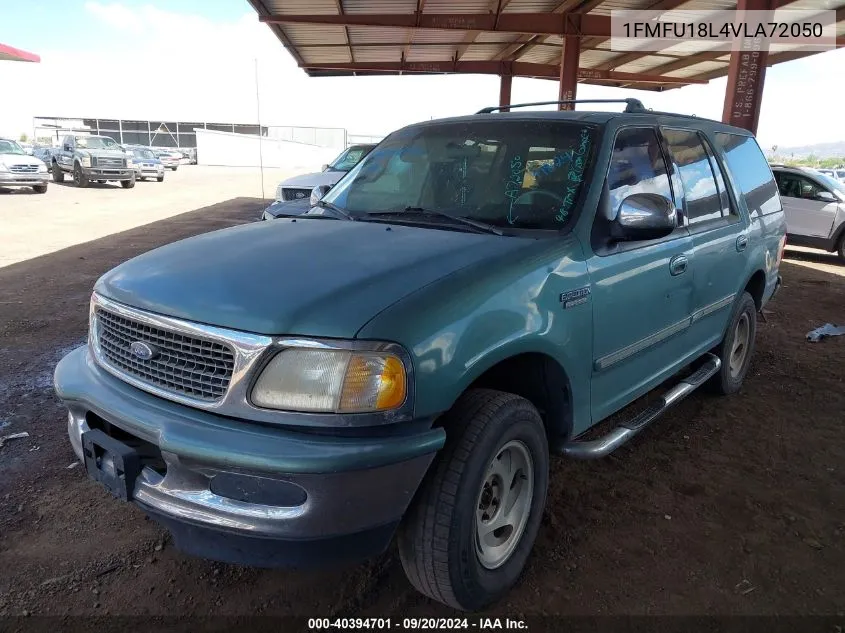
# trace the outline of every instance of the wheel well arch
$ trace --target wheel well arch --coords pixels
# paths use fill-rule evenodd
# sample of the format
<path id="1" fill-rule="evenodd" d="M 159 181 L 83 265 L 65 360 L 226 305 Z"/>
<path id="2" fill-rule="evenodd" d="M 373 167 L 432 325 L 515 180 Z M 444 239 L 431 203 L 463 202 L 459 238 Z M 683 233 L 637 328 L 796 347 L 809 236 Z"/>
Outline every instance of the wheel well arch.
<path id="1" fill-rule="evenodd" d="M 573 403 L 571 382 L 565 370 L 557 360 L 547 354 L 539 352 L 524 352 L 503 359 L 488 368 L 471 382 L 466 390 L 477 388 L 489 388 L 516 394 L 529 400 L 539 412 L 549 437 L 567 436 L 571 433 L 573 422 Z"/>
<path id="2" fill-rule="evenodd" d="M 751 295 L 754 300 L 757 310 L 761 309 L 766 286 L 766 275 L 762 270 L 758 269 L 752 275 L 743 290 L 746 291 Z"/>

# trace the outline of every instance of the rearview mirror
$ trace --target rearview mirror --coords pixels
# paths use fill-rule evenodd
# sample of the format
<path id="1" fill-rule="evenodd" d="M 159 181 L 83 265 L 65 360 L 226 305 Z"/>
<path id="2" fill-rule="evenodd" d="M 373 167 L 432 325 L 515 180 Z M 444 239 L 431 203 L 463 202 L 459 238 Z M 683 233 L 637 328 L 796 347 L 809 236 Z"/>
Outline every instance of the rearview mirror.
<path id="1" fill-rule="evenodd" d="M 819 191 L 816 195 L 816 200 L 828 203 L 833 202 L 837 202 L 837 199 L 834 194 L 828 191 Z"/>
<path id="2" fill-rule="evenodd" d="M 312 190 L 309 203 L 312 207 L 317 205 L 320 199 L 322 199 L 331 187 L 324 184 L 315 186 Z"/>
<path id="3" fill-rule="evenodd" d="M 321 168 L 321 171 L 326 171 L 329 169 L 329 165 L 327 164 L 323 164 Z"/>
<path id="4" fill-rule="evenodd" d="M 639 193 L 631 195 L 624 199 L 620 205 L 615 222 L 614 237 L 623 240 L 643 240 L 658 239 L 669 235 L 677 226 L 677 212 L 673 203 L 662 195 L 650 193 Z"/>

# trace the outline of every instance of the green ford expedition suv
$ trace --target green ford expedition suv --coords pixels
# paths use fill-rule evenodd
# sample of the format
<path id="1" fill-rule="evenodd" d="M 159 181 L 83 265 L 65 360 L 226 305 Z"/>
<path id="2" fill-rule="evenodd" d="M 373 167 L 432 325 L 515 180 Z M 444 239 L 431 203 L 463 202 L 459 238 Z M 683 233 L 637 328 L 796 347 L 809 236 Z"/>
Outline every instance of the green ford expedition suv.
<path id="1" fill-rule="evenodd" d="M 424 594 L 460 609 L 477 609 L 502 595 L 519 577 L 539 529 L 548 487 L 550 454 L 579 459 L 605 456 L 702 384 L 726 395 L 739 390 L 754 350 L 757 313 L 778 288 L 786 221 L 772 174 L 752 134 L 717 122 L 649 111 L 631 99 L 623 112 L 493 111 L 405 127 L 386 138 L 305 215 L 222 230 L 171 244 L 130 260 L 104 275 L 93 288 L 88 345 L 66 355 L 55 371 L 55 389 L 69 409 L 69 439 L 91 477 L 169 528 L 177 547 L 195 555 L 249 565 L 305 565 L 366 557 L 383 551 L 395 537 L 410 582 Z M 666 383 L 669 388 L 645 408 L 635 400 Z M 614 426 L 598 423 L 624 408 Z"/>

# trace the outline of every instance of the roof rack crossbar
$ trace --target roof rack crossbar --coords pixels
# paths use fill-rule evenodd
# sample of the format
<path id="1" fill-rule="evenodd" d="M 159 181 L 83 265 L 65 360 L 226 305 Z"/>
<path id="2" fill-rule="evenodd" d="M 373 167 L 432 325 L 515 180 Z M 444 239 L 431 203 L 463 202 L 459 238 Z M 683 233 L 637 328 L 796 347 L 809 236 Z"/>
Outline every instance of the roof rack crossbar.
<path id="1" fill-rule="evenodd" d="M 572 100 L 552 101 L 536 102 L 499 106 L 492 106 L 481 109 L 475 114 L 486 114 L 501 110 L 548 105 L 574 104 L 587 103 L 626 103 L 625 113 L 637 113 L 648 112 L 639 99 L 631 98 L 625 99 L 594 99 Z"/>

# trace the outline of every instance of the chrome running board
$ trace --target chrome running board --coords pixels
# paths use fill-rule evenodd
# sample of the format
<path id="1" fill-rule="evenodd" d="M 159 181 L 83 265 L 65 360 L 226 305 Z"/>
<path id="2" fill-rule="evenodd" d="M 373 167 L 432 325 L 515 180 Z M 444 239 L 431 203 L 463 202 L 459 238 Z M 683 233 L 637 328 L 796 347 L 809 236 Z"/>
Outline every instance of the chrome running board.
<path id="1" fill-rule="evenodd" d="M 632 418 L 621 423 L 609 433 L 595 440 L 583 441 L 574 440 L 563 443 L 557 447 L 559 453 L 577 459 L 593 459 L 606 456 L 626 442 L 660 416 L 672 406 L 686 397 L 719 371 L 722 363 L 717 356 L 708 353 L 704 355 L 705 363 L 693 373 L 664 394 L 660 399 Z"/>

